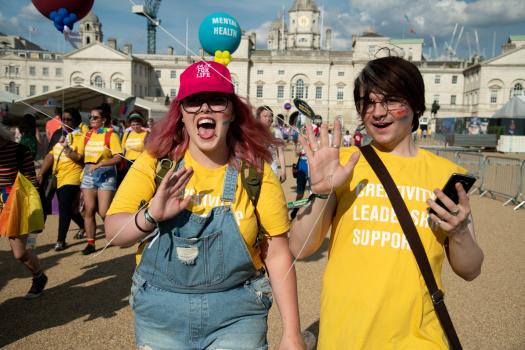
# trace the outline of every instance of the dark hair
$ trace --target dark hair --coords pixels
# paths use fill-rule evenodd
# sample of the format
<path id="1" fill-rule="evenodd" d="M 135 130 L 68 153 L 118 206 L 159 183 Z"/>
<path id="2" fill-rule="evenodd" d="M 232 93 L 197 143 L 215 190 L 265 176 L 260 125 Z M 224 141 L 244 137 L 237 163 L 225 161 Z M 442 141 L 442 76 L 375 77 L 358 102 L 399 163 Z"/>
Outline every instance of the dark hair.
<path id="1" fill-rule="evenodd" d="M 62 108 L 60 107 L 55 107 L 54 112 L 55 116 L 58 115 L 62 116 Z"/>
<path id="2" fill-rule="evenodd" d="M 375 59 L 368 62 L 354 82 L 354 99 L 357 111 L 363 118 L 364 112 L 368 106 L 367 101 L 367 97 L 372 93 L 382 94 L 388 96 L 401 98 L 406 101 L 414 112 L 414 116 L 412 124 L 412 131 L 416 131 L 419 126 L 419 117 L 423 114 L 426 109 L 425 104 L 425 91 L 423 79 L 419 70 L 414 64 L 402 58 L 393 56 Z"/>
<path id="3" fill-rule="evenodd" d="M 273 116 L 273 111 L 269 106 L 265 105 L 258 107 L 256 110 L 255 116 L 258 121 L 262 112 L 266 110 L 272 113 Z"/>
<path id="4" fill-rule="evenodd" d="M 95 110 L 99 112 L 102 118 L 106 118 L 105 119 L 104 127 L 109 127 L 111 124 L 111 110 L 110 105 L 104 102 L 100 105 L 92 109 L 93 110 Z"/>
<path id="5" fill-rule="evenodd" d="M 128 115 L 126 118 L 126 124 L 130 125 L 131 121 L 136 120 L 140 121 L 143 127 L 146 123 L 146 119 L 141 111 L 137 109 L 133 109 Z"/>
<path id="6" fill-rule="evenodd" d="M 34 135 L 36 131 L 36 118 L 31 114 L 25 114 L 22 119 L 18 127 L 21 134 L 24 135 Z"/>
<path id="7" fill-rule="evenodd" d="M 64 114 L 67 113 L 71 115 L 73 119 L 74 126 L 77 127 L 82 121 L 81 116 L 77 108 L 68 108 L 64 110 Z"/>
<path id="8" fill-rule="evenodd" d="M 295 126 L 296 125 L 299 114 L 299 112 L 297 111 L 295 111 L 291 113 L 289 117 L 289 123 L 291 126 Z"/>

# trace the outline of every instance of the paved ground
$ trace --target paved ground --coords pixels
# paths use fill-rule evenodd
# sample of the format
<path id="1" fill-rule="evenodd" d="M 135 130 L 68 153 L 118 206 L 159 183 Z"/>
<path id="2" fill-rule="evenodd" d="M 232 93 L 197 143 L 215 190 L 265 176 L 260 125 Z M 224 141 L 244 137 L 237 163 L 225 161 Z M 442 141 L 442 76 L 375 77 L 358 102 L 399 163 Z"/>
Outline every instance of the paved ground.
<path id="1" fill-rule="evenodd" d="M 30 286 L 30 277 L 21 264 L 15 262 L 5 239 L 0 239 L 0 348 L 11 349 L 129 349 L 134 347 L 132 316 L 128 303 L 130 279 L 134 266 L 134 248 L 123 249 L 112 247 L 97 256 L 86 257 L 79 254 L 85 243 L 69 239 L 70 247 L 62 252 L 55 252 L 52 247 L 56 237 L 57 217 L 50 217 L 45 231 L 38 239 L 37 252 L 49 277 L 48 287 L 41 298 L 29 301 L 22 298 Z M 445 266 L 443 274 L 447 292 L 446 301 L 465 349 L 525 349 L 525 300 L 522 295 L 525 290 L 525 209 L 514 213 L 510 206 L 503 207 L 500 201 L 473 196 L 471 201 L 473 209 L 478 238 L 486 256 L 482 275 L 472 283 L 464 282 Z M 326 243 L 317 254 L 297 264 L 300 306 L 303 329 L 308 329 L 316 333 L 318 328 L 320 287 L 323 269 L 326 261 Z M 269 338 L 272 350 L 276 348 L 280 335 L 280 321 L 276 307 L 271 310 Z M 289 170 L 289 178 L 285 185 L 288 200 L 294 198 L 291 187 L 294 183 Z M 288 153 L 288 164 L 293 163 L 294 157 Z M 97 242 L 99 249 L 105 240 L 101 239 Z"/>

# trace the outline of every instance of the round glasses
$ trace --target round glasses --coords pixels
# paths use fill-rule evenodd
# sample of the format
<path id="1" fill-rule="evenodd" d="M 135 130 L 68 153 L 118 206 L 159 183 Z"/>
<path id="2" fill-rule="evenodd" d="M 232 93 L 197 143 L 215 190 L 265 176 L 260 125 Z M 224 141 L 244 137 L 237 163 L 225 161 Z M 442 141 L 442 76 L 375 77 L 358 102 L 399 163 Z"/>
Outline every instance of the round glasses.
<path id="1" fill-rule="evenodd" d="M 181 102 L 182 107 L 185 112 L 195 114 L 201 111 L 203 103 L 207 103 L 209 109 L 213 112 L 222 112 L 226 110 L 229 104 L 229 96 L 215 95 L 213 96 L 191 96 L 185 99 Z"/>
<path id="2" fill-rule="evenodd" d="M 380 101 L 374 101 L 367 99 L 362 99 L 360 102 L 360 109 L 366 114 L 373 113 L 375 109 L 377 104 L 380 104 L 385 111 L 390 112 L 402 109 L 406 107 L 406 102 L 398 98 L 392 97 L 386 97 Z"/>

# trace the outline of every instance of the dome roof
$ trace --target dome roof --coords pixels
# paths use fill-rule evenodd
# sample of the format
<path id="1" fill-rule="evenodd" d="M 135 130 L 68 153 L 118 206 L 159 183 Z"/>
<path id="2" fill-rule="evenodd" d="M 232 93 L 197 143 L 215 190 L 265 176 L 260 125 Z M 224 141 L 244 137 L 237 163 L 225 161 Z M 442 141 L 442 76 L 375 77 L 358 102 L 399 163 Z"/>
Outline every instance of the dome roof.
<path id="1" fill-rule="evenodd" d="M 315 0 L 294 0 L 294 2 L 290 11 L 319 11 L 317 6 L 315 2 Z"/>
<path id="2" fill-rule="evenodd" d="M 100 23 L 98 16 L 97 16 L 92 12 L 94 11 L 90 11 L 84 18 L 79 21 L 80 23 L 85 22 L 89 22 Z"/>

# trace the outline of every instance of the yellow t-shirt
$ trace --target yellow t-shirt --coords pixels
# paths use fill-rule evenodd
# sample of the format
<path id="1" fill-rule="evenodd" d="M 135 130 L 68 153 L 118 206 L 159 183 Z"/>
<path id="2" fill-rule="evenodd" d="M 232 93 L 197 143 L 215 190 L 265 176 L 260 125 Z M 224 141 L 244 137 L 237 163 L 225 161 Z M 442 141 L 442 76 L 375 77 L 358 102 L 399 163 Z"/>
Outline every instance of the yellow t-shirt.
<path id="1" fill-rule="evenodd" d="M 112 158 L 115 154 L 121 154 L 122 150 L 119 137 L 115 132 L 112 132 L 110 139 L 110 149 L 106 149 L 105 138 L 105 133 L 101 133 L 99 134 L 94 130 L 85 146 L 84 155 L 84 163 L 96 163 L 102 160 L 108 159 Z"/>
<path id="2" fill-rule="evenodd" d="M 128 132 L 126 131 L 123 137 L 122 144 L 122 148 L 125 152 L 125 157 L 129 160 L 136 160 L 141 153 L 143 152 L 144 148 L 144 140 L 147 134 L 146 130 L 139 133 L 132 131 Z"/>
<path id="3" fill-rule="evenodd" d="M 142 200 L 149 201 L 153 196 L 156 188 L 155 183 L 157 160 L 144 151 L 132 166 L 120 186 L 112 202 L 107 215 L 123 212 L 132 213 L 136 212 Z M 185 196 L 192 196 L 192 200 L 187 209 L 198 215 L 206 216 L 214 207 L 222 205 L 220 199 L 222 194 L 227 165 L 214 169 L 210 169 L 203 167 L 193 160 L 188 150 L 185 155 L 184 162 L 186 168 L 192 167 L 194 172 L 185 190 Z M 267 163 L 265 163 L 260 195 L 257 204 L 257 210 L 261 224 L 271 237 L 285 233 L 289 230 L 289 224 L 285 198 L 279 181 Z M 233 213 L 238 224 L 243 237 L 257 269 L 263 266 L 260 256 L 260 249 L 253 247 L 258 232 L 257 221 L 252 204 L 243 186 L 239 174 L 237 181 L 235 200 L 232 206 Z"/>
<path id="4" fill-rule="evenodd" d="M 89 125 L 88 125 L 83 122 L 81 122 L 79 126 L 80 129 L 83 135 L 86 135 L 89 131 L 90 129 Z"/>
<path id="5" fill-rule="evenodd" d="M 57 189 L 65 185 L 80 185 L 83 168 L 82 164 L 73 161 L 62 152 L 63 148 L 62 143 L 56 143 L 53 148 L 49 153 L 54 155 L 53 171 L 56 173 L 57 181 Z M 82 157 L 84 153 L 84 136 L 80 130 L 76 129 L 68 134 L 68 142 L 73 151 L 74 151 Z"/>
<path id="6" fill-rule="evenodd" d="M 361 156 L 348 182 L 336 190 L 338 204 L 333 223 L 327 267 L 324 275 L 321 307 L 319 349 L 448 349 L 447 341 L 430 299 L 426 285 L 408 243 L 398 222 L 383 186 L 363 156 Z M 429 226 L 426 199 L 435 197 L 432 190 L 443 187 L 452 173 L 466 173 L 464 169 L 445 159 L 420 149 L 416 157 L 404 157 L 376 151 L 392 176 L 410 212 L 420 236 L 438 285 L 442 289 L 441 272 L 442 264 L 445 256 L 443 244 L 446 237 L 442 231 L 433 232 Z M 351 154 L 358 150 L 354 147 L 341 149 L 341 163 L 345 165 Z"/>

